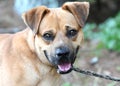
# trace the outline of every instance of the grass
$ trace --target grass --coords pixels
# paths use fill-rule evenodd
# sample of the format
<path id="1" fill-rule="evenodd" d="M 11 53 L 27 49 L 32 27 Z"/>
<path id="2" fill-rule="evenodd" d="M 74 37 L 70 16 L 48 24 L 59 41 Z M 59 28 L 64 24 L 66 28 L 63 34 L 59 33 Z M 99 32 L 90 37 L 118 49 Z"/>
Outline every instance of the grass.
<path id="1" fill-rule="evenodd" d="M 90 40 L 99 40 L 98 47 L 99 48 L 106 48 L 106 49 L 115 51 L 120 52 L 120 42 L 119 44 L 120 40 L 120 11 L 115 17 L 107 19 L 106 21 L 98 25 L 97 25 L 94 23 L 90 23 L 86 24 L 86 25 L 83 30 L 84 31 L 85 39 Z"/>

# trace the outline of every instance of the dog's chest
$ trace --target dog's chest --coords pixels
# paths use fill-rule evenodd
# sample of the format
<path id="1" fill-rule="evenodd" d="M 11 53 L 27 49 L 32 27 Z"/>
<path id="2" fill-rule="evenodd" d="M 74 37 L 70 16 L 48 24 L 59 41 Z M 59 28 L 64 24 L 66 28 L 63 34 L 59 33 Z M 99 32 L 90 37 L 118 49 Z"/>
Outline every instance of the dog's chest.
<path id="1" fill-rule="evenodd" d="M 37 85 L 40 81 L 41 80 L 40 77 L 39 72 L 38 74 L 37 70 L 30 66 L 28 67 L 26 67 L 25 72 L 25 78 L 24 76 L 25 83 L 30 84 L 27 86 L 31 85 L 29 86 L 37 86 Z M 23 82 L 24 82 L 24 81 L 23 80 Z"/>
<path id="2" fill-rule="evenodd" d="M 49 68 L 50 67 L 43 66 L 42 64 L 38 65 L 34 65 L 33 67 L 33 64 L 26 64 L 28 65 L 24 66 L 25 72 L 25 76 L 23 81 L 24 83 L 24 80 L 27 85 L 24 86 L 60 86 L 60 77 L 57 73 L 56 75 L 56 70 L 51 71 Z"/>
<path id="3" fill-rule="evenodd" d="M 49 75 L 47 76 L 40 82 L 38 86 L 61 86 L 61 78 L 57 76 L 53 76 Z"/>
<path id="4" fill-rule="evenodd" d="M 60 76 L 54 75 L 56 76 L 51 75 L 51 73 L 49 73 L 43 76 L 37 76 L 39 75 L 34 73 L 33 75 L 33 72 L 35 71 L 31 71 L 31 73 L 26 74 L 27 81 L 30 85 L 28 86 L 61 86 L 60 83 L 61 85 L 60 78 L 61 80 Z M 28 78 L 27 76 L 28 74 Z"/>

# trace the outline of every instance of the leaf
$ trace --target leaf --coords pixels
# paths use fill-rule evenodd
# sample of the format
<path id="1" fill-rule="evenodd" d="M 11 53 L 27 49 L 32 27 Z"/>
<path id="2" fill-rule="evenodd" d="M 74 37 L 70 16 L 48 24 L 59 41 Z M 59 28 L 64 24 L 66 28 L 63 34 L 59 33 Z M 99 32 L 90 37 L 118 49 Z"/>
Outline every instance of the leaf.
<path id="1" fill-rule="evenodd" d="M 118 66 L 116 67 L 117 71 L 120 71 L 120 66 Z"/>
<path id="2" fill-rule="evenodd" d="M 110 40 L 108 44 L 108 48 L 111 49 L 113 49 L 115 44 L 115 40 Z"/>
<path id="3" fill-rule="evenodd" d="M 71 86 L 69 82 L 65 82 L 62 86 Z"/>
<path id="4" fill-rule="evenodd" d="M 111 82 L 111 83 L 106 86 L 115 86 L 116 84 L 116 82 Z"/>

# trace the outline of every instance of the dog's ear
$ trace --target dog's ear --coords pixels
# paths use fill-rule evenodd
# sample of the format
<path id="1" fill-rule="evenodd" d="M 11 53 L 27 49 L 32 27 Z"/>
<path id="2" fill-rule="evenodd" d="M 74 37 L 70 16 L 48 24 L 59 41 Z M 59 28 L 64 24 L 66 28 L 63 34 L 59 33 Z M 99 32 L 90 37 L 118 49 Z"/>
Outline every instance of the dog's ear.
<path id="1" fill-rule="evenodd" d="M 39 6 L 41 7 L 37 7 L 30 10 L 24 13 L 23 12 L 22 18 L 27 26 L 31 29 L 33 30 L 34 34 L 37 34 L 39 26 L 41 21 L 45 15 L 45 14 L 49 12 L 49 9 L 48 8 L 44 6 Z"/>
<path id="2" fill-rule="evenodd" d="M 83 27 L 86 20 L 88 16 L 89 12 L 89 2 L 65 2 L 67 3 L 63 4 L 62 9 L 67 10 L 72 13 L 80 26 Z"/>

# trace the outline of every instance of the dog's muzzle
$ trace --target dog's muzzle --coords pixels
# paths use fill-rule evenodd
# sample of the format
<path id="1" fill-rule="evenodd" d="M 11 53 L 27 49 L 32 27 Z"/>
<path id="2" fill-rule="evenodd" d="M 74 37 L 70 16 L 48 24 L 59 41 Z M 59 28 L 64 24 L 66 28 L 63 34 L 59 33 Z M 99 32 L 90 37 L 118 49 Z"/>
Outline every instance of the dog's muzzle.
<path id="1" fill-rule="evenodd" d="M 66 47 L 60 47 L 58 48 L 57 48 L 55 52 L 56 58 L 58 58 L 57 63 L 57 72 L 61 74 L 69 73 L 71 70 L 72 65 L 73 61 L 72 63 L 73 59 L 73 56 L 72 58 L 70 50 Z"/>
<path id="2" fill-rule="evenodd" d="M 53 58 L 51 59 L 50 59 L 47 53 L 47 51 L 44 51 L 44 53 L 49 62 L 54 65 L 57 69 L 57 72 L 61 74 L 65 74 L 71 72 L 72 71 L 72 67 L 75 60 L 77 51 L 78 51 L 78 47 L 77 46 L 76 52 L 73 52 L 68 49 L 70 48 L 64 47 L 58 47 L 60 48 L 56 48 L 55 55 L 51 57 Z"/>

